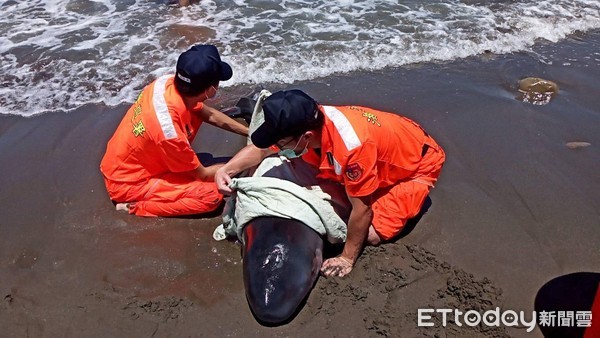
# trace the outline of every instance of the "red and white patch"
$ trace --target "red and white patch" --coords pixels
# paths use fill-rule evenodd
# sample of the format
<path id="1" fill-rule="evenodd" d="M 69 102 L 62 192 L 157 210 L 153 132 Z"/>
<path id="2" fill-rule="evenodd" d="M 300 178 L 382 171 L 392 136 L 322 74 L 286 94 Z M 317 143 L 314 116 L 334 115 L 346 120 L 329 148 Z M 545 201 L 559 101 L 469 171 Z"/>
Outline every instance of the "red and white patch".
<path id="1" fill-rule="evenodd" d="M 346 169 L 346 175 L 350 181 L 355 181 L 359 180 L 362 176 L 363 172 L 363 168 L 357 163 L 353 163 L 353 164 L 348 165 Z"/>

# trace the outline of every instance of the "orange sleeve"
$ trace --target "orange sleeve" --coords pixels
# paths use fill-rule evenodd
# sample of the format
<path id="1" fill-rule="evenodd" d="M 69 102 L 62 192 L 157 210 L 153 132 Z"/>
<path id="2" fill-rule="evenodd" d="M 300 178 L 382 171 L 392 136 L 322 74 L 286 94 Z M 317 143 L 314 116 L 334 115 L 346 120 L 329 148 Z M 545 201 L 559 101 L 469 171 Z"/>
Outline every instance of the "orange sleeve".
<path id="1" fill-rule="evenodd" d="M 192 114 L 191 117 L 191 122 L 193 129 L 193 133 L 187 139 L 191 141 L 194 140 L 203 122 L 202 118 L 199 115 L 201 114 Z M 203 103 L 199 103 L 194 110 L 195 111 L 200 110 L 204 107 Z"/>
<path id="2" fill-rule="evenodd" d="M 345 167 L 342 168 L 344 184 L 347 192 L 349 196 L 356 197 L 367 196 L 373 193 L 379 186 L 377 168 L 377 148 L 373 142 L 367 142 L 355 149 L 349 154 Z"/>
<path id="3" fill-rule="evenodd" d="M 194 170 L 199 167 L 200 163 L 196 154 L 191 146 L 190 142 L 187 138 L 186 134 L 182 129 L 178 121 L 173 121 L 177 136 L 177 137 L 159 142 L 159 146 L 163 156 L 163 160 L 170 172 L 184 172 Z"/>
<path id="4" fill-rule="evenodd" d="M 200 163 L 195 153 L 187 141 L 187 140 L 175 139 L 167 140 L 160 143 L 160 148 L 162 152 L 164 162 L 170 172 L 184 172 L 194 170 L 199 167 Z"/>

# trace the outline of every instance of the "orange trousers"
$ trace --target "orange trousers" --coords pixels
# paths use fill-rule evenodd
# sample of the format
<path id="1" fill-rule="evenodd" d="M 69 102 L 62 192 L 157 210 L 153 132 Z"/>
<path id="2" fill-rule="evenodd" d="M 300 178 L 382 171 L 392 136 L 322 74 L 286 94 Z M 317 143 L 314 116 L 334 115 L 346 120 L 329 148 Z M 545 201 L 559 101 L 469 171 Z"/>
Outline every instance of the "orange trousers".
<path id="1" fill-rule="evenodd" d="M 218 191 L 215 182 L 205 182 L 194 178 L 187 173 L 169 173 L 158 177 L 135 183 L 122 183 L 109 181 L 105 177 L 105 182 L 110 198 L 117 203 L 130 203 L 129 213 L 141 216 L 156 217 L 180 216 L 206 213 L 216 210 L 223 200 L 223 196 Z"/>
<path id="2" fill-rule="evenodd" d="M 414 178 L 401 181 L 392 186 L 377 190 L 374 194 L 374 200 L 372 204 L 373 216 L 372 224 L 375 231 L 382 240 L 389 240 L 400 233 L 408 220 L 418 215 L 430 191 L 440 174 L 445 158 L 445 154 L 441 147 L 431 141 L 432 145 L 426 152 Z"/>

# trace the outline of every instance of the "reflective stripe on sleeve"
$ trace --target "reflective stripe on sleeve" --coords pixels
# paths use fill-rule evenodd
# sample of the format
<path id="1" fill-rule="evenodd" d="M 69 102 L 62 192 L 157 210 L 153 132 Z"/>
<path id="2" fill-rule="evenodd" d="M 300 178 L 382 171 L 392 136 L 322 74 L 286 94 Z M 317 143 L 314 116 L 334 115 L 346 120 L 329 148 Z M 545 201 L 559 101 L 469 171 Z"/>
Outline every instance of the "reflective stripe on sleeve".
<path id="1" fill-rule="evenodd" d="M 349 151 L 354 149 L 360 146 L 361 142 L 349 120 L 347 118 L 343 113 L 334 107 L 330 106 L 323 106 L 325 113 L 328 117 L 333 123 L 341 137 L 346 147 Z"/>
<path id="2" fill-rule="evenodd" d="M 177 133 L 173 124 L 172 118 L 168 110 L 165 99 L 165 86 L 166 82 L 172 75 L 165 75 L 156 80 L 153 90 L 153 98 L 152 98 L 154 110 L 164 135 L 166 140 L 172 139 L 177 137 Z"/>

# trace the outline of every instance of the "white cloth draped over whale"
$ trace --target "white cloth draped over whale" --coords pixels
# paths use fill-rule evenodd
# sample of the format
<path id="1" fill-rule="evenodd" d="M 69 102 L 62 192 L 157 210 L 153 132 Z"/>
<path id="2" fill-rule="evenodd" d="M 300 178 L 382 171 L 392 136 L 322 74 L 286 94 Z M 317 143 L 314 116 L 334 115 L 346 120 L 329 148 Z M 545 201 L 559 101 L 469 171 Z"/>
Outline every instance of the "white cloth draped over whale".
<path id="1" fill-rule="evenodd" d="M 234 178 L 229 186 L 236 192 L 226 203 L 223 215 L 223 224 L 216 228 L 213 237 L 218 240 L 223 239 L 228 236 L 237 236 L 239 240 L 243 240 L 243 228 L 249 222 L 258 217 L 278 217 L 300 221 L 314 230 L 321 235 L 326 237 L 330 243 L 341 243 L 345 241 L 347 228 L 346 222 L 350 211 L 350 205 L 343 186 L 332 181 L 321 179 L 317 179 L 318 169 L 299 159 L 289 160 L 283 157 L 275 155 L 264 159 L 251 177 Z M 250 125 L 251 132 L 257 127 L 256 122 L 262 120 L 262 101 L 271 93 L 263 90 L 256 105 Z"/>

